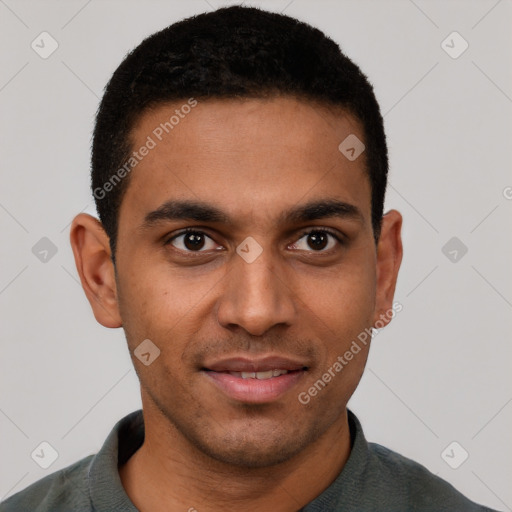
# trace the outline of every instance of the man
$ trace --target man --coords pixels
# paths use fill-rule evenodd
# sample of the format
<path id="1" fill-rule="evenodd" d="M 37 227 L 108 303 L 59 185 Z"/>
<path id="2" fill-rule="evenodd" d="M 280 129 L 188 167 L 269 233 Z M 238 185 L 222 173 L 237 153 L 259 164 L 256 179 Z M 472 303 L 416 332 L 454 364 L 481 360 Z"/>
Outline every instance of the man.
<path id="1" fill-rule="evenodd" d="M 322 32 L 288 17 L 251 8 L 232 7 L 184 20 L 146 39 L 123 61 L 108 84 L 97 115 L 92 152 L 92 188 L 101 222 L 85 213 L 75 216 L 70 235 L 79 276 L 98 322 L 109 328 L 123 327 L 141 386 L 143 409 L 120 420 L 99 452 L 39 481 L 1 504 L 0 511 L 217 511 L 224 510 L 277 511 L 487 511 L 418 464 L 364 438 L 361 424 L 346 405 L 361 379 L 368 354 L 372 327 L 384 327 L 401 306 L 392 300 L 402 255 L 400 212 L 383 212 L 388 162 L 382 118 L 372 88 L 360 70 Z"/>

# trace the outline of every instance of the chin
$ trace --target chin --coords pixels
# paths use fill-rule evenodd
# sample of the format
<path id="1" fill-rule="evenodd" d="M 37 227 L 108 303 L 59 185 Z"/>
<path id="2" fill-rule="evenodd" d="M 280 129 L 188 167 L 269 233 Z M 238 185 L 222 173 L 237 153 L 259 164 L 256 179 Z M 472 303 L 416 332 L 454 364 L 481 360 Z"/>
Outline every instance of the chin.
<path id="1" fill-rule="evenodd" d="M 210 458 L 222 463 L 243 468 L 262 468 L 278 465 L 291 459 L 317 440 L 329 426 L 316 417 L 311 423 L 305 417 L 301 422 L 294 414 L 285 419 L 282 414 L 265 416 L 264 405 L 248 407 L 242 412 L 225 411 L 221 408 L 208 411 L 199 404 L 184 414 L 185 405 L 177 408 L 174 402 L 172 408 L 169 402 L 162 403 L 151 397 L 175 435 L 183 437 L 201 453 Z"/>
<path id="2" fill-rule="evenodd" d="M 251 469 L 266 468 L 283 463 L 291 459 L 295 455 L 301 451 L 302 447 L 286 445 L 274 445 L 270 447 L 262 446 L 261 443 L 257 444 L 252 443 L 240 443 L 236 446 L 227 447 L 223 442 L 219 445 L 212 446 L 204 445 L 200 448 L 204 453 L 213 459 L 225 464 L 242 468 Z"/>
<path id="3" fill-rule="evenodd" d="M 205 454 L 213 459 L 226 464 L 243 468 L 262 468 L 277 465 L 289 460 L 299 453 L 316 437 L 316 433 L 304 431 L 304 425 L 302 431 L 298 431 L 296 425 L 288 425 L 288 428 L 283 428 L 283 423 L 277 425 L 273 422 L 265 422 L 261 424 L 246 420 L 235 424 L 226 424 L 205 430 L 196 430 L 189 432 L 187 436 L 192 443 Z"/>

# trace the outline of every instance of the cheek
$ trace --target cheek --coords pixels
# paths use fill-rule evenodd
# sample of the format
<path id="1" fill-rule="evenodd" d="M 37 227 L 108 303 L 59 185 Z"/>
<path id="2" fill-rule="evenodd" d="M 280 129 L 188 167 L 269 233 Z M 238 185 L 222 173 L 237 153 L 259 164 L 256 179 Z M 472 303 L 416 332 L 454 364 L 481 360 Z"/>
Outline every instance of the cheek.
<path id="1" fill-rule="evenodd" d="M 305 284 L 304 295 L 306 303 L 313 313 L 323 319 L 328 325 L 337 327 L 335 332 L 339 332 L 339 328 L 347 329 L 364 327 L 372 321 L 375 305 L 376 295 L 376 286 L 375 275 L 370 266 L 362 264 L 348 264 L 340 266 L 334 271 L 317 279 L 311 276 L 305 278 Z"/>
<path id="2" fill-rule="evenodd" d="M 175 351 L 179 349 L 179 340 L 191 329 L 197 330 L 200 319 L 213 314 L 211 310 L 215 308 L 215 300 L 223 300 L 218 287 L 222 288 L 230 277 L 228 270 L 195 267 L 179 268 L 145 252 L 138 252 L 134 249 L 123 253 L 133 254 L 130 260 L 118 261 L 119 269 L 118 295 L 123 324 L 130 347 L 147 338 L 166 344 L 172 337 Z M 298 266 L 289 270 L 290 285 L 294 290 L 290 300 L 298 300 L 297 307 L 303 310 L 304 315 L 298 322 L 312 323 L 303 327 L 307 330 L 314 329 L 320 338 L 344 340 L 357 335 L 372 322 L 375 303 L 375 267 L 368 247 L 355 247 L 340 264 L 330 268 Z"/>
<path id="3" fill-rule="evenodd" d="M 324 351 L 320 366 L 315 372 L 314 379 L 322 378 L 325 373 L 331 371 L 330 375 L 326 375 L 325 380 L 332 379 L 330 383 L 330 392 L 322 393 L 325 400 L 332 393 L 346 395 L 347 399 L 356 387 L 366 364 L 371 336 L 371 328 L 375 306 L 375 276 L 370 262 L 361 261 L 357 264 L 348 264 L 339 268 L 337 272 L 321 283 L 317 280 L 316 286 L 307 288 L 314 290 L 307 300 L 309 320 L 312 324 L 316 335 L 321 339 Z M 340 363 L 338 357 L 342 358 Z"/>
<path id="4" fill-rule="evenodd" d="M 219 275 L 208 275 L 176 269 L 167 264 L 155 263 L 149 264 L 137 263 L 134 259 L 130 265 L 119 269 L 118 298 L 124 329 L 131 349 L 147 337 L 167 349 L 173 347 L 177 352 L 184 330 L 197 329 L 196 316 L 204 313 L 202 304 L 208 302 L 208 291 L 214 291 L 215 283 L 219 281 Z M 171 338 L 173 343 L 169 344 Z"/>

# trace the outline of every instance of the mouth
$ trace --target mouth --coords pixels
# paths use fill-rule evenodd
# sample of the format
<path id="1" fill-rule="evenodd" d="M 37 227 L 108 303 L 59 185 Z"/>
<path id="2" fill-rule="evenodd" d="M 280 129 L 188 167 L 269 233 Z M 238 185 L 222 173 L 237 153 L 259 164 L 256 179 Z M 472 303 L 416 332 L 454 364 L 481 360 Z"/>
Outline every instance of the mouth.
<path id="1" fill-rule="evenodd" d="M 266 380 L 283 375 L 296 371 L 301 371 L 299 370 L 288 370 L 274 369 L 270 369 L 270 370 L 254 372 L 241 371 L 241 372 L 232 371 L 228 372 L 216 372 L 219 373 L 227 373 L 232 376 L 244 379 L 251 379 Z M 205 369 L 205 371 L 213 371 L 211 370 Z"/>
<path id="2" fill-rule="evenodd" d="M 248 403 L 268 403 L 276 401 L 292 390 L 304 377 L 309 368 L 301 363 L 292 361 L 288 359 L 274 357 L 258 361 L 241 358 L 226 360 L 203 367 L 201 371 L 211 385 L 228 397 L 236 401 Z"/>

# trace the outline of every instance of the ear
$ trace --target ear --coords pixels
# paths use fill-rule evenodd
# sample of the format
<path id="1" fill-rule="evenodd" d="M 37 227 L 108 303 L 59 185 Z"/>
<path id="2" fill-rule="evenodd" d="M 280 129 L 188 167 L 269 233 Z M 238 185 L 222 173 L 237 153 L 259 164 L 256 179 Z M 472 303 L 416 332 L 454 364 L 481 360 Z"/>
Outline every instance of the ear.
<path id="1" fill-rule="evenodd" d="M 403 250 L 401 236 L 402 216 L 397 210 L 391 210 L 382 217 L 381 232 L 377 247 L 377 263 L 376 304 L 373 321 L 374 325 L 379 319 L 379 325 L 383 327 L 389 323 L 392 317 L 389 312 L 392 308 L 394 295 L 399 268 L 402 260 Z"/>
<path id="2" fill-rule="evenodd" d="M 70 232 L 70 240 L 78 273 L 84 290 L 93 310 L 95 318 L 101 325 L 111 328 L 121 327 L 122 323 L 118 305 L 114 266 L 111 259 L 111 252 L 109 242 L 109 238 L 100 222 L 92 216 L 81 212 L 73 219 Z"/>

